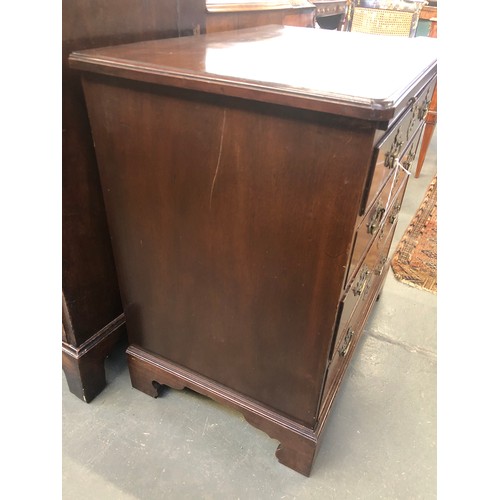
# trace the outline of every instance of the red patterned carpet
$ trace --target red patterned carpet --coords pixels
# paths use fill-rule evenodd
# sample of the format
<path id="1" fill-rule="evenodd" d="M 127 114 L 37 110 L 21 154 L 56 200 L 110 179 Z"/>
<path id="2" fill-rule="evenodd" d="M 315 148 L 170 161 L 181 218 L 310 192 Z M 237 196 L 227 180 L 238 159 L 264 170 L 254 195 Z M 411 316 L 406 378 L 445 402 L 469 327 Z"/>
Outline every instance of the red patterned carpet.
<path id="1" fill-rule="evenodd" d="M 391 263 L 395 276 L 400 281 L 415 287 L 437 293 L 437 176 L 435 176 L 429 186 L 422 202 L 398 246 Z"/>

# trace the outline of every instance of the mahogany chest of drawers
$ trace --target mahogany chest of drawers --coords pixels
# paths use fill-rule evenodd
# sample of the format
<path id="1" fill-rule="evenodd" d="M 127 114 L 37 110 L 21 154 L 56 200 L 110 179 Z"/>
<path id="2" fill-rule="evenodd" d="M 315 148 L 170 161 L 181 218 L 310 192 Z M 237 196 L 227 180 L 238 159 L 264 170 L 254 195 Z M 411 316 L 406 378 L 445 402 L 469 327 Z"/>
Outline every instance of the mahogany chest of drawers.
<path id="1" fill-rule="evenodd" d="M 276 454 L 281 463 L 309 476 L 323 428 L 338 388 L 388 270 L 388 253 L 412 163 L 418 152 L 423 124 L 437 75 L 434 39 L 399 39 L 303 28 L 269 26 L 225 33 L 147 42 L 76 52 L 70 56 L 71 67 L 81 70 L 129 337 L 128 360 L 133 386 L 155 397 L 160 384 L 179 389 L 186 387 L 240 410 L 248 421 L 281 442 Z M 320 62 L 325 59 L 316 48 L 329 46 L 340 57 L 334 69 Z"/>

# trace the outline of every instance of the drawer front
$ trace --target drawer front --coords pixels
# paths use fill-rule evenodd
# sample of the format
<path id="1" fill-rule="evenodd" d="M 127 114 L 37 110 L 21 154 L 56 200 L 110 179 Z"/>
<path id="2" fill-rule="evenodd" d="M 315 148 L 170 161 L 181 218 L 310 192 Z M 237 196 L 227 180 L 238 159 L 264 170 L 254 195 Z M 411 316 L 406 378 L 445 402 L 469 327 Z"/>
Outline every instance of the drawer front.
<path id="1" fill-rule="evenodd" d="M 397 164 L 392 175 L 387 180 L 381 192 L 375 202 L 370 208 L 365 216 L 361 220 L 355 233 L 353 245 L 346 275 L 345 286 L 348 286 L 361 261 L 372 241 L 376 236 L 379 230 L 384 224 L 386 219 L 394 219 L 395 198 L 399 196 L 399 201 L 397 210 L 399 210 L 404 192 L 400 187 L 407 181 L 408 173 L 403 169 L 410 170 L 419 151 L 421 131 L 418 131 L 410 144 L 407 148 L 401 159 L 401 165 Z"/>
<path id="2" fill-rule="evenodd" d="M 355 313 L 355 311 L 364 309 L 363 305 L 367 303 L 369 297 L 377 276 L 375 272 L 378 268 L 381 250 L 374 241 L 362 262 L 359 269 L 355 275 L 354 278 L 341 303 L 340 310 L 340 318 L 336 327 L 337 332 L 343 332 Z M 337 349 L 340 338 L 338 334 L 335 340 L 335 347 Z"/>
<path id="3" fill-rule="evenodd" d="M 389 200 L 394 177 L 388 179 L 382 191 L 375 202 L 361 221 L 355 233 L 353 246 L 346 276 L 345 287 L 351 282 L 353 274 L 358 267 L 366 251 L 382 224 L 386 216 L 387 204 Z"/>
<path id="4" fill-rule="evenodd" d="M 417 131 L 411 143 L 406 149 L 404 153 L 399 161 L 401 165 L 407 172 L 402 169 L 398 169 L 399 171 L 399 175 L 406 175 L 408 172 L 413 173 L 414 167 L 417 163 L 422 143 L 421 139 L 425 125 L 424 122 Z"/>
<path id="5" fill-rule="evenodd" d="M 378 290 L 388 264 L 388 254 L 394 234 L 396 224 L 388 224 L 392 227 L 386 229 L 384 238 L 377 238 L 377 242 L 373 244 L 352 286 L 341 303 L 339 311 L 340 317 L 330 355 L 330 359 L 323 390 L 322 405 L 328 400 L 327 395 L 332 385 L 341 373 L 342 365 L 346 363 L 362 332 L 368 312 Z M 404 187 L 400 190 L 404 193 Z"/>
<path id="6" fill-rule="evenodd" d="M 408 180 L 408 176 L 405 175 L 401 186 L 398 193 L 397 192 L 392 203 L 388 210 L 386 219 L 377 236 L 375 244 L 379 250 L 380 255 L 384 253 L 385 249 L 390 247 L 390 242 L 388 239 L 392 240 L 393 233 L 398 221 L 399 213 L 400 212 Z"/>
<path id="7" fill-rule="evenodd" d="M 408 145 L 412 140 L 415 133 L 423 124 L 428 111 L 436 81 L 434 78 L 421 92 L 413 103 L 375 146 L 372 158 L 372 163 L 370 169 L 371 174 L 368 178 L 360 208 L 360 215 L 363 215 L 372 204 L 380 192 L 388 178 L 401 159 L 403 152 L 407 149 Z"/>

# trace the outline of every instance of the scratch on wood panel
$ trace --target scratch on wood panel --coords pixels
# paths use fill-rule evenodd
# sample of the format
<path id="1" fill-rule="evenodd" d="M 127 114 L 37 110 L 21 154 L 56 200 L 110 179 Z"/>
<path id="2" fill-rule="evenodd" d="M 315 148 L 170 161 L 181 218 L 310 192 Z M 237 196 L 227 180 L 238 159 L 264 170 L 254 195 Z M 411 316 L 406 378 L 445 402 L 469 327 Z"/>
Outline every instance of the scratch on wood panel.
<path id="1" fill-rule="evenodd" d="M 210 201 L 209 205 L 211 210 L 212 200 L 213 194 L 217 175 L 218 175 L 219 168 L 221 160 L 223 145 L 225 128 L 226 120 L 226 109 L 224 109 L 222 125 L 221 129 L 221 133 L 219 149 L 218 158 L 216 167 L 212 183 L 210 197 Z"/>

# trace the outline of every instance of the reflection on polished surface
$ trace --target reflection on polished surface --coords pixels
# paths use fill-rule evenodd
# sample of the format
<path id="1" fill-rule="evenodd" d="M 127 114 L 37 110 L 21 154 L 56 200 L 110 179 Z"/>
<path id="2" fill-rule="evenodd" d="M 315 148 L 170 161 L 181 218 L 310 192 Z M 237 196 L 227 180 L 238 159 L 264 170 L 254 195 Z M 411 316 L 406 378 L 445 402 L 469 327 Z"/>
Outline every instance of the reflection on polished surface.
<path id="1" fill-rule="evenodd" d="M 345 29 L 347 31 L 392 36 L 399 36 L 414 37 L 416 33 L 420 12 L 423 6 L 427 4 L 427 0 L 349 0 L 346 14 Z"/>
<path id="2" fill-rule="evenodd" d="M 287 27 L 279 30 L 274 36 L 264 39 L 251 39 L 240 43 L 227 46 L 207 45 L 205 63 L 205 69 L 208 73 L 291 88 L 290 81 L 296 91 L 302 90 L 319 95 L 345 98 L 346 100 L 384 106 L 392 104 L 392 96 L 400 92 L 410 79 L 420 76 L 412 73 L 419 64 L 432 64 L 435 52 L 433 43 L 428 44 L 426 40 L 400 40 L 396 43 L 389 37 L 373 37 L 369 35 L 313 30 L 302 31 L 303 36 L 295 37 L 296 29 Z M 328 47 L 333 50 L 337 44 L 344 47 L 345 51 L 336 51 L 336 65 L 325 64 L 324 53 L 317 47 Z M 384 70 L 385 61 L 373 56 L 374 53 L 381 54 L 390 54 L 398 63 L 398 71 Z M 411 57 L 402 57 L 410 51 Z M 341 72 L 339 68 L 347 68 Z"/>
<path id="3" fill-rule="evenodd" d="M 200 89 L 200 81 L 212 85 L 210 92 L 242 96 L 242 89 L 256 91 L 262 94 L 277 93 L 294 99 L 299 107 L 308 107 L 307 103 L 318 99 L 326 103 L 354 103 L 362 108 L 383 110 L 391 107 L 422 74 L 436 64 L 436 40 L 421 37 L 408 39 L 315 29 L 277 26 L 267 26 L 223 33 L 215 33 L 203 36 L 163 40 L 77 52 L 71 56 L 73 67 L 107 73 L 111 71 L 117 76 L 169 84 L 179 86 L 179 79 L 185 84 L 189 80 Z M 324 64 L 325 49 L 336 54 L 335 65 Z"/>
<path id="4" fill-rule="evenodd" d="M 254 11 L 269 10 L 290 8 L 297 7 L 315 7 L 307 0 L 234 0 L 230 1 L 220 0 L 206 0 L 206 7 L 208 12 L 231 12 Z"/>

